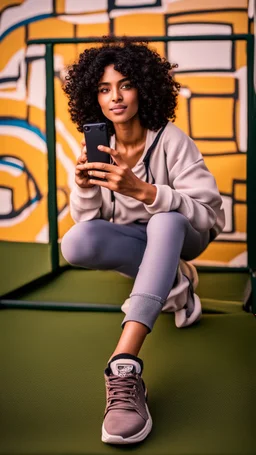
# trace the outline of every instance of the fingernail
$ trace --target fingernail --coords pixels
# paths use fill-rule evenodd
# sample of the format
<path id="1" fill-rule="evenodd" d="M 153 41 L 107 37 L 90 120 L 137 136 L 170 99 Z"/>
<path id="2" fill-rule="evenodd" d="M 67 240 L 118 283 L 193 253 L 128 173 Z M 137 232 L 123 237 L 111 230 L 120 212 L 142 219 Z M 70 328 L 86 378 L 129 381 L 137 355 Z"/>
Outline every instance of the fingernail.
<path id="1" fill-rule="evenodd" d="M 99 144 L 98 149 L 102 149 L 103 147 L 104 146 L 100 145 Z"/>

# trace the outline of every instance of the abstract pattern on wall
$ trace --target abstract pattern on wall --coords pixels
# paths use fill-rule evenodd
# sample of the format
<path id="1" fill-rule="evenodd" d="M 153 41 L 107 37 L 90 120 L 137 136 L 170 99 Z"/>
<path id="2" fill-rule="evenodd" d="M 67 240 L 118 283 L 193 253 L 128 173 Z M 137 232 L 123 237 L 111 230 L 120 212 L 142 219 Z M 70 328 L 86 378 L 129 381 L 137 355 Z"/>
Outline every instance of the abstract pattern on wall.
<path id="1" fill-rule="evenodd" d="M 200 0 L 96 0 L 92 2 L 81 0 L 0 0 L 0 225 L 0 239 L 13 241 L 48 242 L 47 203 L 47 156 L 45 128 L 45 45 L 27 45 L 28 40 L 33 38 L 102 36 L 106 34 L 152 36 L 237 34 L 252 32 L 254 11 L 252 1 L 242 0 L 208 1 L 203 11 Z M 198 263 L 234 265 L 246 265 L 246 162 L 247 140 L 247 88 L 246 45 L 244 41 L 229 41 L 157 42 L 150 45 L 172 62 L 177 64 L 176 77 L 182 85 L 177 116 L 176 124 L 192 137 L 205 159 L 207 165 L 214 174 L 223 198 L 227 222 L 224 231 L 199 259 Z M 54 62 L 55 75 L 58 209 L 59 234 L 61 238 L 73 223 L 69 213 L 69 193 L 73 182 L 75 161 L 80 152 L 81 135 L 70 121 L 67 109 L 67 101 L 61 90 L 66 66 L 74 61 L 88 44 L 66 45 L 55 45 Z"/>

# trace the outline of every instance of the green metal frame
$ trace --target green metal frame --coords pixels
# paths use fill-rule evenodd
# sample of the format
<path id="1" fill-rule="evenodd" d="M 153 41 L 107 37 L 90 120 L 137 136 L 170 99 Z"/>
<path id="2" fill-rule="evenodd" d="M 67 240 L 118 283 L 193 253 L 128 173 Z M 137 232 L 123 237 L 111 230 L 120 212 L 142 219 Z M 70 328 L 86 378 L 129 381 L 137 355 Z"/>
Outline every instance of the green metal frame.
<path id="1" fill-rule="evenodd" d="M 225 267 L 200 267 L 200 271 L 219 272 L 250 273 L 252 291 L 249 306 L 244 309 L 251 310 L 256 316 L 256 152 L 254 148 L 256 144 L 256 131 L 252 126 L 256 124 L 255 97 L 253 82 L 254 66 L 254 34 L 234 34 L 232 35 L 169 36 L 140 36 L 135 38 L 139 41 L 158 42 L 183 41 L 246 41 L 247 47 L 248 127 L 247 166 L 247 233 L 248 267 L 233 268 Z M 51 247 L 51 259 L 52 271 L 41 279 L 48 281 L 69 267 L 59 267 L 58 230 L 58 218 L 56 172 L 56 143 L 55 110 L 54 69 L 54 44 L 61 44 L 98 43 L 103 41 L 101 37 L 89 37 L 85 38 L 58 38 L 29 40 L 27 45 L 38 44 L 46 44 L 46 132 L 48 156 L 48 209 L 49 231 L 49 240 Z M 70 304 L 51 302 L 26 302 L 12 299 L 19 295 L 23 290 L 34 284 L 36 280 L 2 297 L 1 306 L 5 308 L 23 307 L 28 308 L 67 309 L 71 307 L 75 310 L 78 304 Z M 81 309 L 90 311 L 97 308 L 102 311 L 121 311 L 119 306 L 111 305 L 97 305 L 84 303 Z M 113 37 L 113 41 L 120 40 L 123 37 Z"/>

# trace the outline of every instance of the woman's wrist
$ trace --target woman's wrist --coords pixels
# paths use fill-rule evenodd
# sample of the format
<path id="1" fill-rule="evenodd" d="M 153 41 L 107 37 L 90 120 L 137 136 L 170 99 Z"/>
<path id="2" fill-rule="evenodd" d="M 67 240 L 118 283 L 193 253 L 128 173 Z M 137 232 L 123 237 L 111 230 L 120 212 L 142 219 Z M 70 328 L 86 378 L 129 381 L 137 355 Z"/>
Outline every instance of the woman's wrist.
<path id="1" fill-rule="evenodd" d="M 142 182 L 142 184 L 138 192 L 137 198 L 136 199 L 142 202 L 147 205 L 151 205 L 155 201 L 157 193 L 157 189 L 156 186 L 153 185 L 145 182 Z"/>

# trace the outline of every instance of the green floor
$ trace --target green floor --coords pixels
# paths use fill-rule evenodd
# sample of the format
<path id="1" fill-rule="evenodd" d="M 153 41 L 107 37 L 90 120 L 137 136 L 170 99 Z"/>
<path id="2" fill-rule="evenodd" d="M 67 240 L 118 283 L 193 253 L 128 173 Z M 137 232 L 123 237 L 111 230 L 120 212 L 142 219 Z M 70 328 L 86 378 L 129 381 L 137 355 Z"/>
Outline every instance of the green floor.
<path id="1" fill-rule="evenodd" d="M 105 403 L 103 371 L 121 333 L 121 323 L 124 316 L 118 308 L 129 294 L 133 281 L 112 272 L 100 272 L 81 270 L 67 270 L 54 280 L 29 292 L 21 294 L 19 298 L 28 301 L 39 301 L 114 304 L 117 312 L 71 311 L 3 309 L 0 314 L 0 391 L 0 455 L 7 455 L 94 455 L 137 452 L 150 455 L 205 455 L 256 454 L 255 422 L 256 412 L 256 395 L 254 383 L 256 374 L 255 349 L 255 316 L 243 311 L 242 302 L 244 289 L 248 278 L 245 273 L 213 273 L 201 272 L 198 292 L 203 302 L 203 318 L 199 324 L 185 329 L 179 329 L 175 327 L 173 314 L 161 314 L 157 320 L 153 330 L 144 343 L 140 355 L 144 362 L 144 377 L 149 393 L 149 406 L 153 420 L 153 430 L 149 437 L 139 445 L 124 447 L 107 445 L 101 442 L 101 428 Z M 8 277 L 8 269 L 1 274 L 0 289 L 13 289 L 14 284 L 26 282 L 26 267 L 33 263 L 29 276 L 38 277 L 41 269 L 47 268 L 48 264 L 42 264 L 30 248 L 30 255 L 19 257 L 12 268 L 16 275 L 9 283 L 4 283 L 4 277 Z M 24 268 L 17 278 L 17 269 L 22 262 Z M 17 253 L 12 247 L 4 249 Z"/>
<path id="2" fill-rule="evenodd" d="M 142 454 L 166 455 L 177 454 L 256 454 L 256 442 L 254 429 L 256 404 L 255 387 L 256 368 L 254 347 L 255 321 L 252 315 L 243 313 L 216 315 L 205 315 L 199 325 L 181 330 L 175 328 L 172 315 L 164 314 L 159 316 L 152 333 L 148 337 L 140 353 L 145 365 L 144 376 L 149 392 L 149 404 L 154 424 L 153 431 L 148 439 L 132 448 L 106 446 L 100 439 L 105 399 L 103 369 L 118 339 L 123 315 L 118 313 L 84 313 L 14 310 L 3 310 L 0 319 L 1 382 L 0 453 L 21 455 L 58 454 L 112 454 L 138 450 Z"/>

